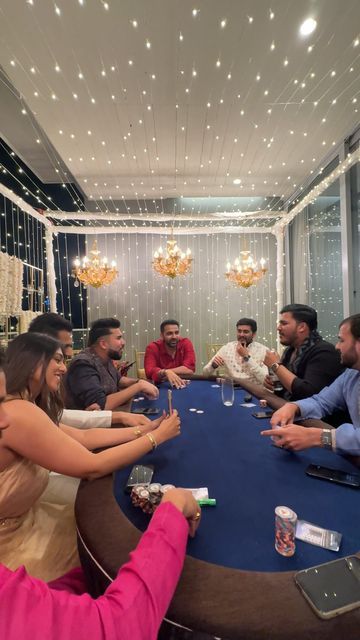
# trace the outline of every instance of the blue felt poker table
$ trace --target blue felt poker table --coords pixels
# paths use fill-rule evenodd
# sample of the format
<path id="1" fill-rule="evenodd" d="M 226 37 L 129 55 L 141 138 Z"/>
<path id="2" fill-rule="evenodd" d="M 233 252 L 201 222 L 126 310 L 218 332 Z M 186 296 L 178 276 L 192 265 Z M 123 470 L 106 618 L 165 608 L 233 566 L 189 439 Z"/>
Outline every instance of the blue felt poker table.
<path id="1" fill-rule="evenodd" d="M 252 406 L 244 402 L 245 390 L 236 388 L 233 407 L 225 407 L 222 403 L 220 386 L 214 381 L 192 380 L 185 389 L 173 390 L 173 406 L 181 415 L 181 435 L 163 445 L 139 462 L 154 465 L 154 482 L 185 487 L 208 487 L 210 497 L 216 498 L 216 507 L 203 507 L 201 526 L 196 537 L 189 540 L 184 572 L 169 612 L 169 618 L 188 627 L 227 638 L 306 638 L 316 632 L 317 638 L 338 637 L 339 629 L 350 637 L 358 637 L 360 615 L 356 610 L 334 621 L 321 622 L 305 602 L 294 584 L 293 575 L 296 571 L 346 555 L 357 553 L 360 547 L 360 528 L 359 491 L 312 478 L 304 473 L 308 464 L 313 463 L 354 472 L 354 465 L 330 451 L 315 449 L 294 453 L 273 446 L 270 439 L 261 436 L 259 432 L 269 426 L 269 420 L 256 418 L 251 414 L 260 410 L 258 399 L 253 395 Z M 84 554 L 92 557 L 101 568 L 105 586 L 107 577 L 114 574 L 147 526 L 149 517 L 133 506 L 124 489 L 131 467 L 116 472 L 113 477 L 81 485 L 77 502 L 78 526 Z M 274 549 L 274 508 L 279 505 L 289 506 L 300 518 L 343 534 L 340 551 L 336 553 L 298 541 L 295 555 L 289 559 L 279 555 Z M 168 385 L 160 385 L 160 397 L 154 403 L 140 398 L 133 407 L 155 406 L 161 410 L 167 408 Z M 99 536 L 99 521 L 94 509 L 102 508 L 106 507 Z"/>

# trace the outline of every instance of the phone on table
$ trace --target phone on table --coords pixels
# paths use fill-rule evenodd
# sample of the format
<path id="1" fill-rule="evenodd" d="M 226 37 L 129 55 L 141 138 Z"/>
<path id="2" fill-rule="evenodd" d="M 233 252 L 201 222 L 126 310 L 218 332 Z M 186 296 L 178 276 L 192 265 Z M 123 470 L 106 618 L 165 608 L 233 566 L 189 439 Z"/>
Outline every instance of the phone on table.
<path id="1" fill-rule="evenodd" d="M 267 419 L 271 418 L 274 412 L 275 411 L 269 410 L 265 411 L 260 411 L 252 413 L 252 416 L 258 419 Z"/>
<path id="2" fill-rule="evenodd" d="M 134 486 L 139 484 L 144 485 L 150 484 L 153 476 L 154 470 L 154 465 L 135 465 L 132 469 L 124 489 L 126 493 L 130 494 Z"/>
<path id="3" fill-rule="evenodd" d="M 358 474 L 335 469 L 321 466 L 320 465 L 310 464 L 306 470 L 306 474 L 313 477 L 326 480 L 354 488 L 360 488 L 360 475 Z"/>
<path id="4" fill-rule="evenodd" d="M 324 619 L 328 619 L 359 607 L 360 605 L 360 559 L 355 556 L 349 556 L 304 570 L 295 574 L 294 578 L 297 585 L 308 602 L 318 616 Z"/>
<path id="5" fill-rule="evenodd" d="M 155 415 L 159 414 L 160 410 L 158 408 L 154 407 L 139 407 L 141 408 L 136 408 L 132 410 L 132 413 L 136 414 L 147 415 L 145 416 L 151 415 Z"/>

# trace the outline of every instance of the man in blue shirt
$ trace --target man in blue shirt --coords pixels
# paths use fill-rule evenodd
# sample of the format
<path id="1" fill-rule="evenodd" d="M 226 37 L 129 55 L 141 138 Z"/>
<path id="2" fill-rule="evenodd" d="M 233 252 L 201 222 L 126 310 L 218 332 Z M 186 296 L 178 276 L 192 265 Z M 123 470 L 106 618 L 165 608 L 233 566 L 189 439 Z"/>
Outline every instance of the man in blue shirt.
<path id="1" fill-rule="evenodd" d="M 321 392 L 309 398 L 292 403 L 287 403 L 273 414 L 271 421 L 273 429 L 262 432 L 262 435 L 269 435 L 276 438 L 275 442 L 278 446 L 292 450 L 300 450 L 316 446 L 332 449 L 338 453 L 343 454 L 360 455 L 360 313 L 347 318 L 340 324 L 338 340 L 336 347 L 339 351 L 343 365 L 347 367 L 346 371 L 333 382 L 329 387 L 325 387 Z M 335 430 L 326 429 L 308 428 L 292 424 L 297 416 L 306 419 L 313 418 L 320 419 L 326 415 L 332 414 L 335 410 L 348 410 L 353 423 L 344 423 Z"/>

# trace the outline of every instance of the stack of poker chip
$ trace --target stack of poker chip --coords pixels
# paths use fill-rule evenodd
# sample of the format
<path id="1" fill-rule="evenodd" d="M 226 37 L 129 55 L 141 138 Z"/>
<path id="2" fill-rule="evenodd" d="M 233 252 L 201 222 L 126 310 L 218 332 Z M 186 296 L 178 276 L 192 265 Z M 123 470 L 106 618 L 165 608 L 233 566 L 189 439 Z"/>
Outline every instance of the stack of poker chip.
<path id="1" fill-rule="evenodd" d="M 295 552 L 295 534 L 297 518 L 297 514 L 289 508 L 284 506 L 279 506 L 275 508 L 275 548 L 278 553 L 284 556 L 291 557 Z"/>
<path id="2" fill-rule="evenodd" d="M 152 514 L 160 503 L 163 496 L 167 491 L 175 487 L 170 484 L 162 485 L 158 483 L 154 483 L 146 485 L 135 485 L 132 490 L 131 495 L 132 504 L 136 507 L 142 508 L 143 513 Z"/>

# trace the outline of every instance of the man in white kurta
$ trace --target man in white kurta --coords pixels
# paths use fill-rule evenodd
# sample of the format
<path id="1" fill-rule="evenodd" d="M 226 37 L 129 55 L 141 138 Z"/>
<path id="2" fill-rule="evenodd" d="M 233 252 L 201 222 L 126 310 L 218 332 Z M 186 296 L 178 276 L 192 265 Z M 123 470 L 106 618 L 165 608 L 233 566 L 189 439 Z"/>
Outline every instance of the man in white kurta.
<path id="1" fill-rule="evenodd" d="M 255 320 L 248 318 L 242 318 L 236 323 L 237 335 L 237 340 L 229 343 L 221 347 L 215 355 L 203 369 L 204 375 L 212 375 L 218 367 L 223 367 L 226 375 L 235 380 L 245 379 L 253 383 L 262 384 L 268 372 L 268 368 L 264 365 L 263 361 L 268 350 L 267 347 L 255 341 L 257 329 L 257 324 Z"/>

